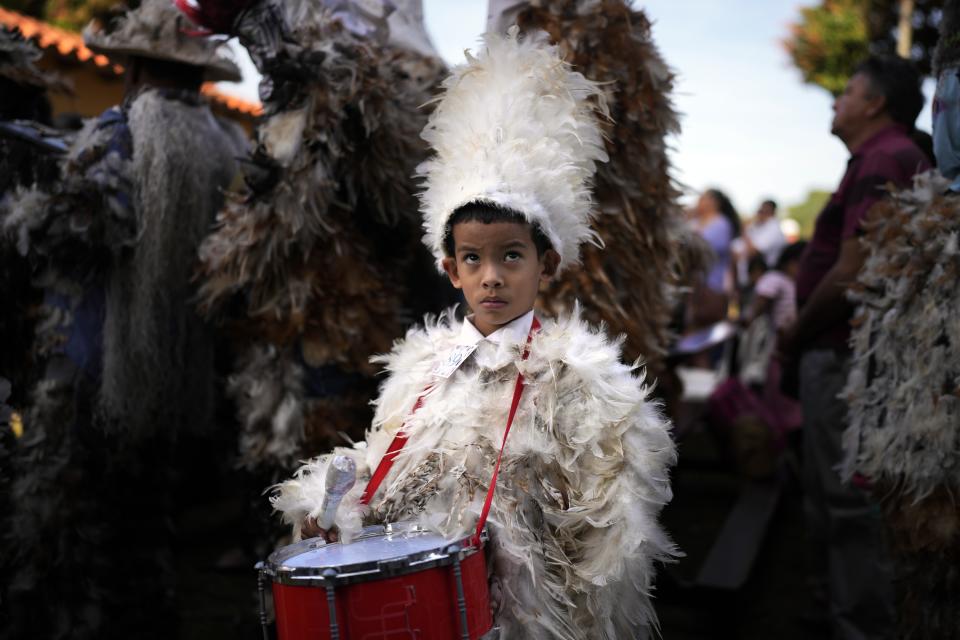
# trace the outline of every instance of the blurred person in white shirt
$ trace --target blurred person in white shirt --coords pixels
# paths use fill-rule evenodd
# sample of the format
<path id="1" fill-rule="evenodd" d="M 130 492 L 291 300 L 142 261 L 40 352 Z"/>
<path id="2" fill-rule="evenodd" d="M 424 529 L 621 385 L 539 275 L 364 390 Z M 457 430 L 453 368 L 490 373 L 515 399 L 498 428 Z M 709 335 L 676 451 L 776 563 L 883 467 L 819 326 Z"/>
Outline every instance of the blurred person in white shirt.
<path id="1" fill-rule="evenodd" d="M 776 265 L 781 252 L 788 243 L 786 238 L 780 226 L 780 221 L 777 216 L 777 203 L 771 199 L 767 199 L 761 204 L 754 217 L 746 226 L 745 233 L 733 244 L 733 251 L 736 257 L 738 282 L 743 287 L 747 281 L 747 264 L 752 257 L 762 255 L 766 264 L 770 267 Z"/>

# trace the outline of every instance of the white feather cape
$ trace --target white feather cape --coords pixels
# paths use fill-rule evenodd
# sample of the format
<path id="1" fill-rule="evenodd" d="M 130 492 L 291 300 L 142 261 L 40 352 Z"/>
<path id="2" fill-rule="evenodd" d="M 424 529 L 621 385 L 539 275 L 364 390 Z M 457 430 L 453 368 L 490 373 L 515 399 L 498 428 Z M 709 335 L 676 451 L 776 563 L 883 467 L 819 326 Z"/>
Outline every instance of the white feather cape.
<path id="1" fill-rule="evenodd" d="M 645 637 L 656 622 L 650 599 L 654 573 L 653 562 L 675 556 L 675 548 L 657 521 L 660 510 L 671 498 L 668 472 L 677 455 L 668 428 L 636 368 L 621 364 L 619 344 L 588 328 L 576 315 L 560 321 L 546 320 L 532 341 L 529 359 L 521 361 L 522 344 L 495 345 L 485 340 L 461 368 L 431 391 L 421 409 L 408 419 L 413 403 L 431 380 L 431 368 L 456 343 L 461 324 L 446 317 L 411 332 L 381 359 L 390 375 L 381 388 L 374 422 L 365 442 L 333 452 L 354 457 L 360 478 L 341 506 L 336 522 L 346 540 L 365 524 L 413 519 L 452 538 L 469 534 L 481 509 L 503 433 L 518 370 L 523 372 L 527 384 L 506 448 L 489 521 L 495 577 L 504 591 L 497 615 L 503 638 L 616 639 Z M 293 478 L 276 487 L 272 502 L 298 534 L 301 520 L 319 514 L 328 455 L 308 461 Z M 409 440 L 367 511 L 357 503 L 368 478 L 405 419 Z"/>

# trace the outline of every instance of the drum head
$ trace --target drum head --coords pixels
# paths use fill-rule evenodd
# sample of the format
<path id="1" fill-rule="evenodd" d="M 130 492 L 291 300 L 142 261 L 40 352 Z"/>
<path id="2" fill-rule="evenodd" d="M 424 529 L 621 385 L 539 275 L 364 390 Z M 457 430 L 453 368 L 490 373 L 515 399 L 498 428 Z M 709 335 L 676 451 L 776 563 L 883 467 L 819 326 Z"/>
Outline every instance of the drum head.
<path id="1" fill-rule="evenodd" d="M 455 558 L 451 551 L 452 545 L 461 550 L 456 553 L 462 558 L 476 551 L 464 540 L 450 541 L 411 522 L 365 527 L 360 535 L 349 544 L 327 543 L 320 538 L 309 539 L 280 549 L 271 555 L 266 562 L 265 572 L 281 582 L 291 584 L 307 584 L 332 581 L 341 584 L 405 574 L 437 566 L 452 564 Z"/>

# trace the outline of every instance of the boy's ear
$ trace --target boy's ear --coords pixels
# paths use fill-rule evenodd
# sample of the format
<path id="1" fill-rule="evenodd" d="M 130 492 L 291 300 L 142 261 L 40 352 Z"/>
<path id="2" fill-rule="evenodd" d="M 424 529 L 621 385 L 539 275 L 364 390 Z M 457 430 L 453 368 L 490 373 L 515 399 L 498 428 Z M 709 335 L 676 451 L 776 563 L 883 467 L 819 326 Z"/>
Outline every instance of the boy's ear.
<path id="1" fill-rule="evenodd" d="M 553 249 L 549 249 L 543 253 L 541 260 L 544 269 L 541 272 L 541 279 L 545 281 L 549 280 L 554 277 L 557 273 L 561 259 L 560 255 Z"/>
<path id="2" fill-rule="evenodd" d="M 442 259 L 442 265 L 453 287 L 460 289 L 462 288 L 457 266 L 456 259 L 452 257 L 446 257 Z"/>

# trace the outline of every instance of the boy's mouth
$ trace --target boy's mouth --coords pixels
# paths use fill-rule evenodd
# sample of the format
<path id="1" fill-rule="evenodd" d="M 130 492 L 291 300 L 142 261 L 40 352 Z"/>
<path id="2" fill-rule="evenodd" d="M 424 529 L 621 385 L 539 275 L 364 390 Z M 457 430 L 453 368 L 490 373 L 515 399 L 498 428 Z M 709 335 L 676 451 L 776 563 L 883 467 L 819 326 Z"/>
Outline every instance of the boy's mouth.
<path id="1" fill-rule="evenodd" d="M 480 304 L 483 308 L 490 309 L 498 309 L 503 307 L 507 305 L 506 301 L 500 298 L 496 297 L 488 297 L 481 300 Z"/>

